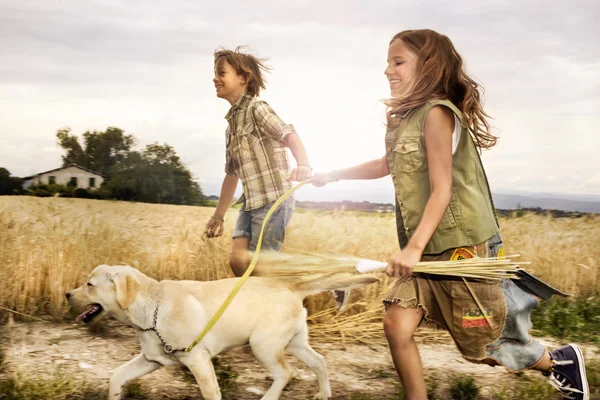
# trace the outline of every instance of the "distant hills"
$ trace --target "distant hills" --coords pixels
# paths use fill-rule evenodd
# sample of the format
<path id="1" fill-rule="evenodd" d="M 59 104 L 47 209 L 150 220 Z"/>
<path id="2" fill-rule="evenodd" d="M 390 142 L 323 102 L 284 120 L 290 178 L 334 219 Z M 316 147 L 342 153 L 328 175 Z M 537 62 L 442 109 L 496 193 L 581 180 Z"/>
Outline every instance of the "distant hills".
<path id="1" fill-rule="evenodd" d="M 500 210 L 536 209 L 586 213 L 600 213 L 600 195 L 572 195 L 549 193 L 538 193 L 517 192 L 513 193 L 494 193 L 493 198 L 495 207 Z M 347 210 L 370 211 L 395 211 L 395 206 L 391 202 L 393 198 L 393 192 L 374 190 L 366 193 L 342 192 L 329 195 L 329 198 L 322 196 L 308 196 L 312 200 L 302 200 L 303 196 L 298 196 L 297 207 L 330 210 L 343 208 Z M 368 197 L 370 201 L 341 200 L 345 198 L 360 198 Z M 218 196 L 208 196 L 209 199 L 218 200 Z"/>
<path id="2" fill-rule="evenodd" d="M 540 197 L 512 194 L 494 194 L 493 197 L 495 207 L 500 210 L 534 209 L 551 210 L 556 210 L 568 212 L 595 213 L 600 213 L 600 201 L 586 200 L 576 200 L 557 197 Z M 390 203 L 376 203 L 365 201 L 360 202 L 354 201 L 298 201 L 297 206 L 302 208 L 325 209 L 339 209 L 363 211 L 373 211 L 382 212 L 395 210 L 395 206 Z"/>
<path id="3" fill-rule="evenodd" d="M 506 209 L 510 210 L 524 208 L 539 208 L 574 212 L 595 213 L 600 213 L 600 200 L 584 200 L 554 197 L 555 195 L 546 195 L 551 197 L 538 197 L 534 195 L 504 194 L 493 194 L 494 206 L 499 209 Z"/>

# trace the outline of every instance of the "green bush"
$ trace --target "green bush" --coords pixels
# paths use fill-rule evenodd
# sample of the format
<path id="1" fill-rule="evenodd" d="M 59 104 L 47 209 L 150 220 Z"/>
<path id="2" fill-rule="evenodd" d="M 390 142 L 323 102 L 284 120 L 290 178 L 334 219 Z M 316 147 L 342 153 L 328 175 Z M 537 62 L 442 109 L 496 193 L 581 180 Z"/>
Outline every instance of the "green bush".
<path id="1" fill-rule="evenodd" d="M 554 299 L 540 304 L 532 314 L 532 320 L 534 329 L 544 334 L 563 339 L 566 338 L 585 342 L 600 343 L 600 300 L 596 297 L 578 297 L 578 298 L 567 300 L 560 300 Z"/>
<path id="2" fill-rule="evenodd" d="M 73 196 L 76 198 L 93 199 L 97 198 L 96 194 L 93 192 L 89 190 L 82 188 L 78 188 L 74 190 Z"/>
<path id="3" fill-rule="evenodd" d="M 477 399 L 480 391 L 479 387 L 475 383 L 475 381 L 473 377 L 469 375 L 465 376 L 459 375 L 454 375 L 452 379 L 450 386 L 450 394 L 452 400 L 473 400 Z"/>

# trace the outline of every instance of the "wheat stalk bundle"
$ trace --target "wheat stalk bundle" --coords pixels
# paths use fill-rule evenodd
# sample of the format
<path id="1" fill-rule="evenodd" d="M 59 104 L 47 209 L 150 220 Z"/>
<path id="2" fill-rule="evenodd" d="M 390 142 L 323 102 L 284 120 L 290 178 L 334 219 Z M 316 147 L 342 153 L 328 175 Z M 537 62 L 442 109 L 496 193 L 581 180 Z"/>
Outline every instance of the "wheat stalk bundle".
<path id="1" fill-rule="evenodd" d="M 283 278 L 299 278 L 317 275 L 349 274 L 384 271 L 386 263 L 354 257 L 340 257 L 296 251 L 287 250 L 278 252 L 263 252 L 260 257 L 260 261 L 255 270 L 255 275 L 259 276 Z M 517 279 L 518 265 L 529 264 L 521 262 L 518 264 L 511 259 L 519 256 L 517 255 L 503 257 L 475 258 L 459 260 L 437 261 L 424 261 L 417 264 L 412 272 L 472 279 L 480 279 L 495 280 L 508 278 Z"/>

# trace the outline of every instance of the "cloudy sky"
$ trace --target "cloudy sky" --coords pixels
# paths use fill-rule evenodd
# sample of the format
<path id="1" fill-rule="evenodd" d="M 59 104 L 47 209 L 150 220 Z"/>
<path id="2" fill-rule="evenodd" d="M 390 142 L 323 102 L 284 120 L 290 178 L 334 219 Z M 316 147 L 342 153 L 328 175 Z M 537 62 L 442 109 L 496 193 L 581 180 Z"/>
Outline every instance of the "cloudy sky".
<path id="1" fill-rule="evenodd" d="M 384 154 L 383 100 L 389 93 L 384 73 L 388 42 L 395 33 L 410 28 L 431 28 L 449 36 L 465 60 L 470 74 L 486 87 L 485 104 L 501 139 L 498 145 L 483 156 L 493 192 L 541 192 L 600 197 L 600 48 L 598 44 L 600 12 L 596 1 L 497 1 L 347 0 L 267 1 L 148 1 L 0 0 L 0 165 L 20 177 L 59 167 L 62 153 L 56 144 L 56 130 L 68 126 L 77 134 L 116 125 L 139 138 L 139 147 L 155 142 L 172 144 L 208 194 L 218 194 L 223 173 L 227 101 L 216 98 L 213 83 L 213 51 L 219 46 L 249 45 L 257 55 L 268 56 L 274 69 L 263 97 L 287 123 L 293 123 L 302 138 L 315 171 L 328 171 L 380 157 Z M 393 201 L 392 186 L 389 178 L 368 182 L 341 182 L 322 189 L 302 188 L 299 199 Z"/>

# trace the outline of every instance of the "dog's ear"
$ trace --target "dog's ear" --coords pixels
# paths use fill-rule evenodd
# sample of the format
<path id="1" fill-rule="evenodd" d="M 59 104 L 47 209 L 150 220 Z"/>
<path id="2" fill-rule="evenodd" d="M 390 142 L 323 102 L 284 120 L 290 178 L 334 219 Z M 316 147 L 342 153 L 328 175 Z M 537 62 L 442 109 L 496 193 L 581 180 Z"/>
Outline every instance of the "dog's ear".
<path id="1" fill-rule="evenodd" d="M 127 309 L 131 304 L 134 300 L 137 295 L 139 288 L 139 283 L 135 277 L 128 273 L 121 272 L 111 275 L 111 280 L 114 282 L 116 290 L 116 298 L 119 305 L 122 309 Z"/>

